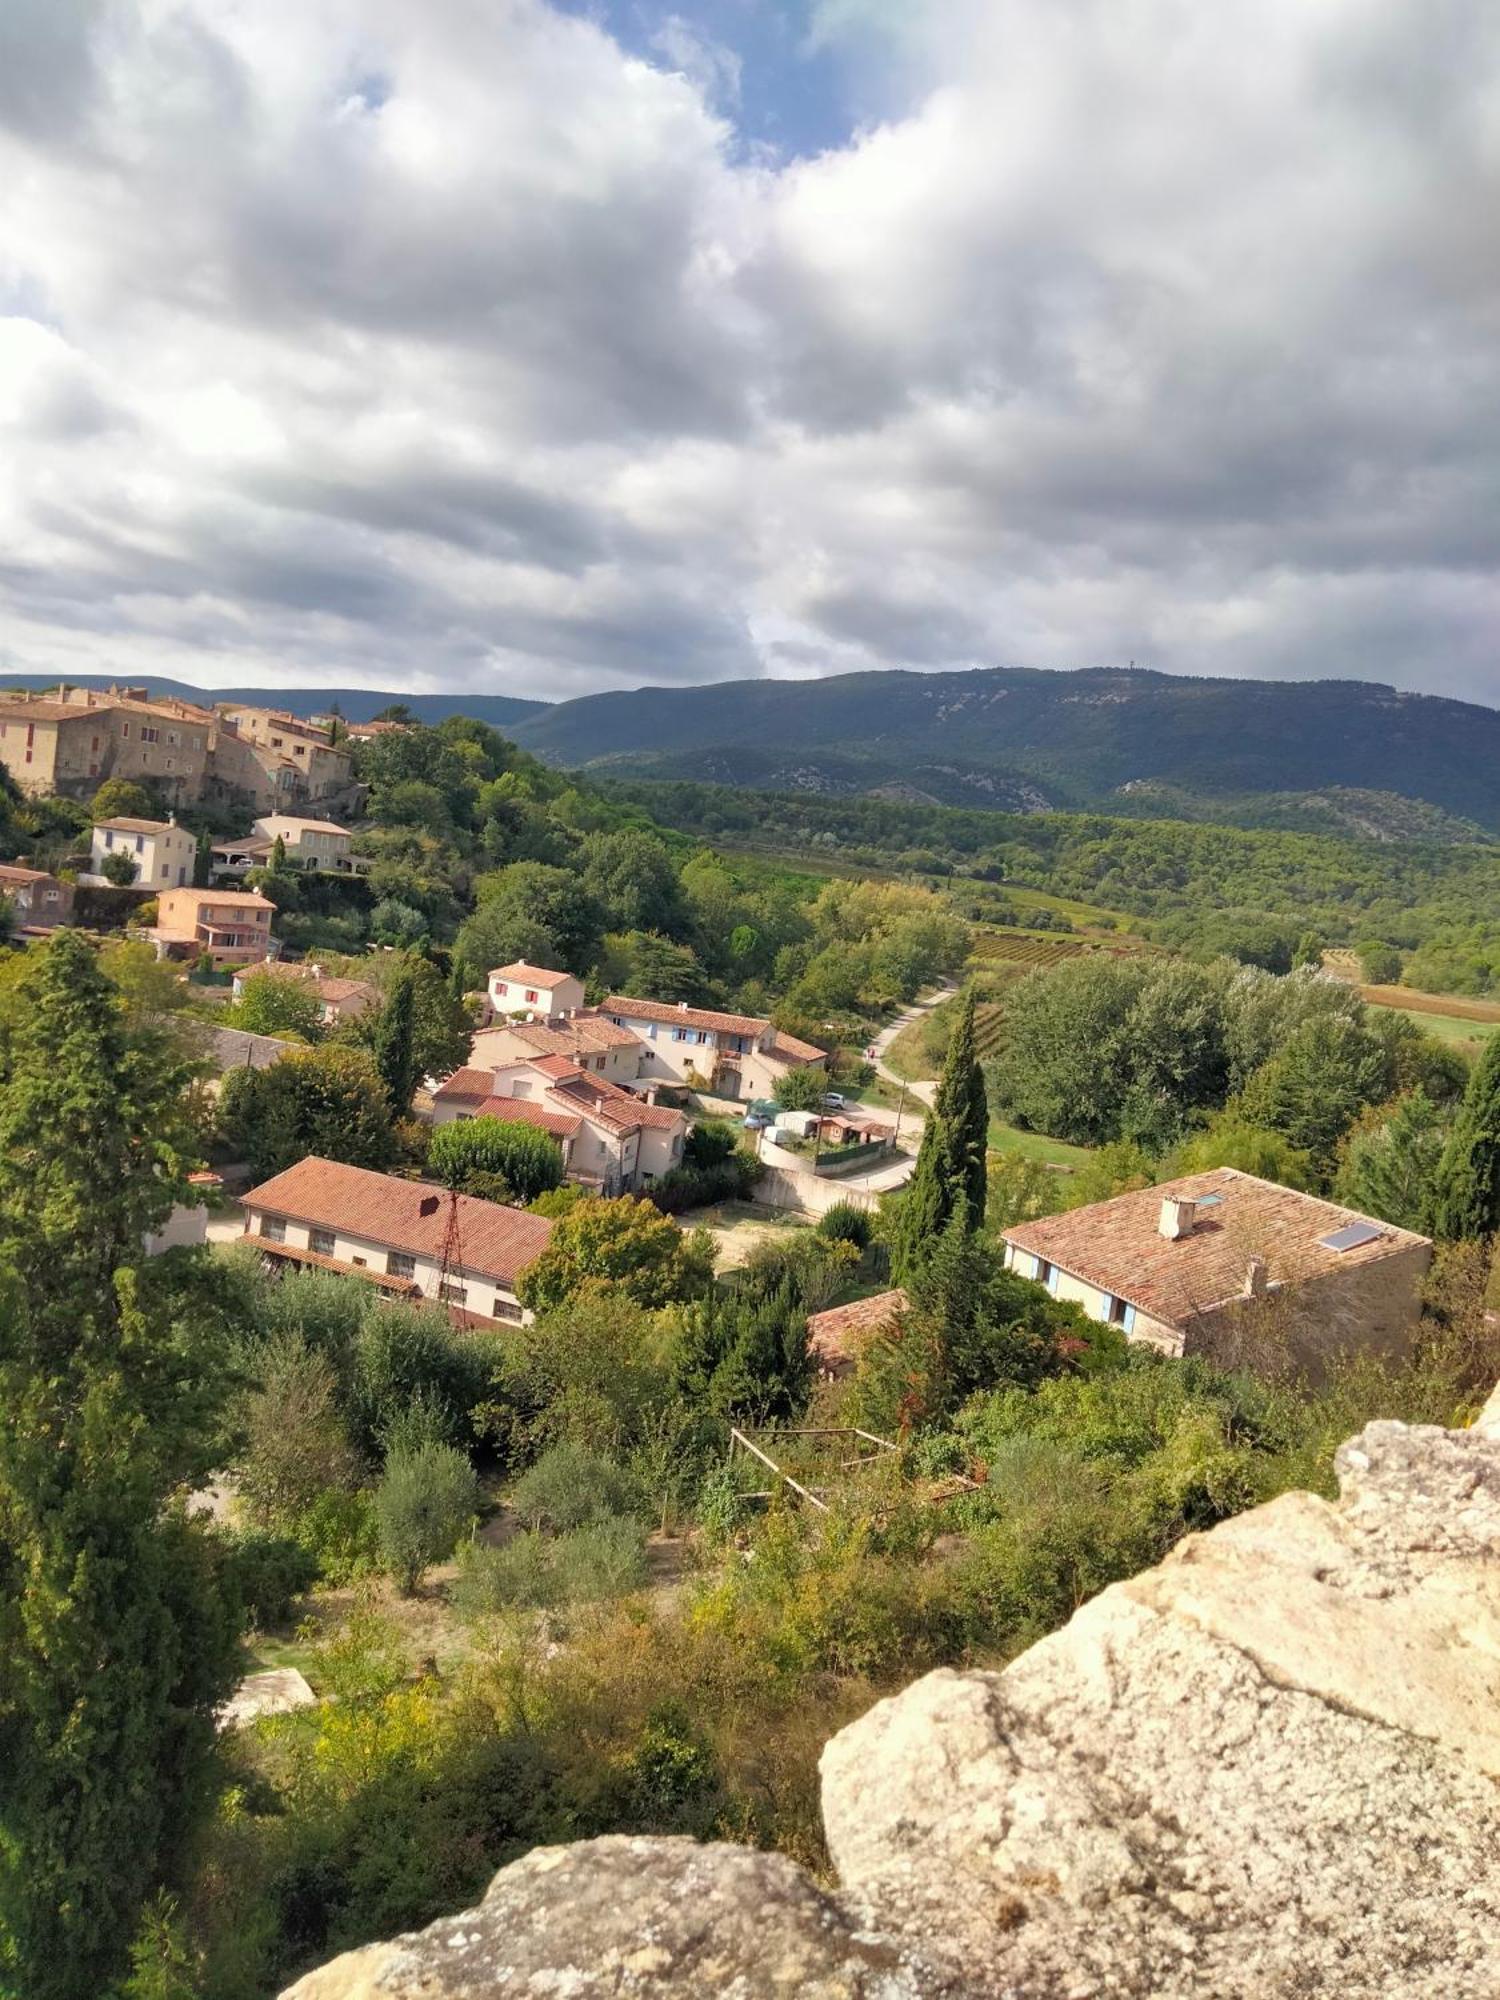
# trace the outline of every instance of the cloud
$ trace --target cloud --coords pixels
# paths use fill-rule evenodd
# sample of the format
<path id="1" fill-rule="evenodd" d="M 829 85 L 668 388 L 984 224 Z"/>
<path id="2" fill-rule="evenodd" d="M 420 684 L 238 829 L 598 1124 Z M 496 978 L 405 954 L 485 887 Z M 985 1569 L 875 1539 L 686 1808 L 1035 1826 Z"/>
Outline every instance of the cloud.
<path id="1" fill-rule="evenodd" d="M 841 145 L 773 162 L 735 130 L 741 73 L 724 6 L 666 13 L 632 56 L 600 24 L 531 0 L 48 0 L 13 0 L 0 19 L 0 654 L 26 672 L 155 671 L 191 678 L 464 687 L 563 697 L 601 687 L 896 665 L 1141 663 L 1197 673 L 1367 676 L 1494 701 L 1499 440 L 1500 17 L 1480 0 L 1220 0 L 819 0 L 805 48 L 841 52 L 869 116 Z"/>

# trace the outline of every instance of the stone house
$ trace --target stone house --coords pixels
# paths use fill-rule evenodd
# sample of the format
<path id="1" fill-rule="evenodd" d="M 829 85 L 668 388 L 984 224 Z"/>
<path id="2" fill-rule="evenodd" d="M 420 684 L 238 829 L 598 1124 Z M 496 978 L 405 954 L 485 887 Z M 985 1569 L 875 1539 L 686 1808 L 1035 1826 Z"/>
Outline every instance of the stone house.
<path id="1" fill-rule="evenodd" d="M 13 864 L 2 864 L 0 868 L 0 894 L 13 906 L 18 921 L 23 928 L 45 927 L 67 922 L 73 910 L 73 888 L 50 873 Z"/>
<path id="2" fill-rule="evenodd" d="M 477 1068 L 495 1068 L 536 1055 L 562 1056 L 578 1068 L 628 1087 L 639 1078 L 646 1047 L 638 1036 L 593 1010 L 585 1010 L 566 1017 L 554 1017 L 546 1021 L 498 1021 L 472 1037 L 470 1063 Z"/>
<path id="3" fill-rule="evenodd" d="M 1420 1313 L 1422 1284 L 1432 1256 L 1430 1239 L 1231 1168 L 1218 1168 L 1006 1229 L 1005 1265 L 1135 1340 L 1174 1356 L 1199 1355 L 1225 1366 L 1270 1364 L 1286 1359 L 1315 1368 L 1343 1349 L 1397 1355 L 1407 1350 Z"/>
<path id="4" fill-rule="evenodd" d="M 516 1297 L 516 1282 L 547 1246 L 553 1226 L 549 1219 L 424 1183 L 310 1156 L 256 1188 L 244 1197 L 245 1235 L 268 1259 L 358 1277 L 400 1298 L 440 1300 L 468 1324 L 524 1323 L 530 1319 Z"/>
<path id="5" fill-rule="evenodd" d="M 246 977 L 269 977 L 306 986 L 320 1003 L 323 1026 L 330 1026 L 356 1018 L 379 1000 L 379 991 L 373 982 L 355 978 L 325 975 L 321 966 L 315 961 L 289 961 L 274 958 L 235 975 L 231 989 L 236 1000 L 242 997 Z"/>
<path id="6" fill-rule="evenodd" d="M 214 731 L 212 711 L 172 698 L 149 699 L 144 687 L 97 689 L 63 685 L 39 696 L 0 693 L 0 762 L 25 794 L 89 798 L 110 776 L 147 783 L 176 804 L 192 803 L 204 795 Z"/>

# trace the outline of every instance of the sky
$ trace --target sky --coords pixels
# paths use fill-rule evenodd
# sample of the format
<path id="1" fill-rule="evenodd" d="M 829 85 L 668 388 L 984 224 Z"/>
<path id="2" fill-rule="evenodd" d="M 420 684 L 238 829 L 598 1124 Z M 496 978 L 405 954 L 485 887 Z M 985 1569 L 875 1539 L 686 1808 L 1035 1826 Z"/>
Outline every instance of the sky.
<path id="1" fill-rule="evenodd" d="M 602 689 L 897 667 L 1137 665 L 1211 675 L 1362 679 L 1500 703 L 1500 7 L 1483 0 L 617 0 L 0 0 L 0 669 L 37 676 L 155 673 L 210 685 L 351 685 L 566 698 Z"/>

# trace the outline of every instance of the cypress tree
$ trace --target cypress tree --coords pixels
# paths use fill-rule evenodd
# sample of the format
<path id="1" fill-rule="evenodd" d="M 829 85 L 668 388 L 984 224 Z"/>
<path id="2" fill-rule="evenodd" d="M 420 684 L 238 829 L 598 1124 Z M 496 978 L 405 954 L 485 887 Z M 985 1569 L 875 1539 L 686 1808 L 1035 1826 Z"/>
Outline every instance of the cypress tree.
<path id="1" fill-rule="evenodd" d="M 145 1263 L 144 1240 L 184 1194 L 195 1151 L 182 1093 L 190 1071 L 167 1035 L 127 1028 L 122 1001 L 79 936 L 64 932 L 37 957 L 0 1080 L 0 1943 L 0 1992 L 56 2000 L 112 1990 L 148 1896 L 168 1874 L 210 1785 L 216 1707 L 234 1681 L 236 1632 L 216 1586 L 212 1536 L 167 1505 L 174 1493 L 206 1476 L 216 1447 L 224 1374 L 169 1265 Z"/>
<path id="2" fill-rule="evenodd" d="M 1468 1085 L 1444 1153 L 1440 1171 L 1436 1220 L 1437 1234 L 1451 1238 L 1484 1238 L 1500 1230 L 1500 1035 L 1491 1035 Z"/>
<path id="3" fill-rule="evenodd" d="M 420 1075 L 415 1046 L 416 972 L 409 962 L 399 970 L 390 987 L 375 1028 L 372 1045 L 375 1062 L 387 1092 L 393 1116 L 400 1118 L 408 1114 Z"/>
<path id="4" fill-rule="evenodd" d="M 973 993 L 969 990 L 959 1001 L 957 1018 L 912 1176 L 902 1197 L 894 1259 L 898 1277 L 908 1278 L 929 1259 L 956 1211 L 963 1210 L 965 1231 L 979 1228 L 985 1208 L 988 1110 L 983 1074 L 975 1050 Z"/>

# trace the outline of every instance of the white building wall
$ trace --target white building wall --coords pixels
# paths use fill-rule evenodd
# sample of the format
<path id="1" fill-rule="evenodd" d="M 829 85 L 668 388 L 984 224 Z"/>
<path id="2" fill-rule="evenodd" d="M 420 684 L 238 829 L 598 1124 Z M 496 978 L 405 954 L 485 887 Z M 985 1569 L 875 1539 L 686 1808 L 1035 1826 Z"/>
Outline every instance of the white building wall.
<path id="1" fill-rule="evenodd" d="M 462 1286 L 466 1295 L 462 1301 L 450 1298 L 448 1302 L 462 1305 L 469 1311 L 517 1324 L 529 1323 L 531 1316 L 521 1308 L 512 1289 L 487 1276 L 469 1272 L 458 1263 L 450 1270 L 450 1283 Z M 321 1254 L 331 1255 L 339 1261 L 389 1276 L 390 1245 L 335 1230 L 331 1250 L 318 1246 Z M 416 1255 L 409 1276 L 428 1300 L 440 1299 L 441 1274 L 437 1259 Z M 292 1248 L 313 1249 L 314 1229 L 309 1225 L 287 1218 L 284 1237 L 277 1239 Z M 247 1211 L 246 1235 L 262 1235 L 260 1211 Z"/>

